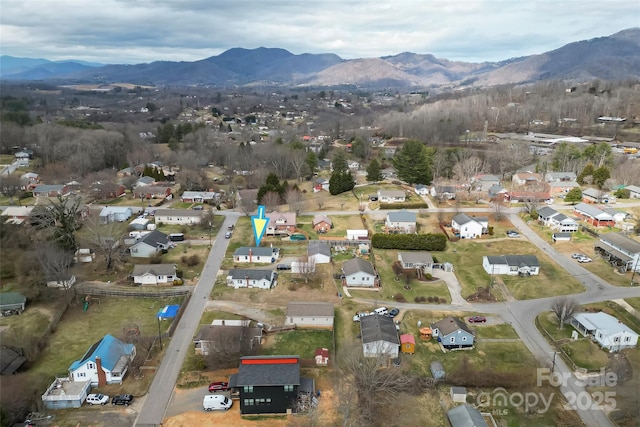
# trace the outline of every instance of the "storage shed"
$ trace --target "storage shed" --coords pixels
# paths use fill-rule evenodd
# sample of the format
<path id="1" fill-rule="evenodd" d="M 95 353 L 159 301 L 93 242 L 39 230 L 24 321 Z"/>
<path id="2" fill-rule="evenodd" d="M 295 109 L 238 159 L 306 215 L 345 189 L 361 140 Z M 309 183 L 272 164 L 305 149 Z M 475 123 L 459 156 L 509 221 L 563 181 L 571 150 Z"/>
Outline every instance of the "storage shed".
<path id="1" fill-rule="evenodd" d="M 415 339 L 413 335 L 411 334 L 404 334 L 400 336 L 401 350 L 402 353 L 410 354 L 414 354 L 415 352 Z"/>
<path id="2" fill-rule="evenodd" d="M 0 293 L 0 314 L 3 316 L 7 316 L 15 314 L 20 314 L 24 311 L 26 302 L 26 297 L 20 293 L 14 292 L 8 292 L 4 293 Z"/>
<path id="3" fill-rule="evenodd" d="M 434 379 L 438 380 L 442 380 L 445 379 L 446 374 L 444 369 L 442 365 L 439 361 L 432 361 L 430 365 L 430 370 Z"/>
<path id="4" fill-rule="evenodd" d="M 454 386 L 450 388 L 450 396 L 453 402 L 466 403 L 467 391 L 465 387 L 462 387 Z"/>

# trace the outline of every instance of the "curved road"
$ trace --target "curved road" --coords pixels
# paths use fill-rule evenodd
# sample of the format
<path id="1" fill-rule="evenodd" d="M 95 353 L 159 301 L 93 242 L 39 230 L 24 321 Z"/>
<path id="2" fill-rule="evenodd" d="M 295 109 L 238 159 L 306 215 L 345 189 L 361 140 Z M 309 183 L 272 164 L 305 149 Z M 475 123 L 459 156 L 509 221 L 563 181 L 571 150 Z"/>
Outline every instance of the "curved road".
<path id="1" fill-rule="evenodd" d="M 229 241 L 217 236 L 193 295 L 173 337 L 152 383 L 135 425 L 139 427 L 160 425 L 170 401 L 179 372 L 205 306 L 212 289 Z M 559 389 L 566 397 L 570 392 L 576 396 L 587 396 L 589 403 L 584 400 L 579 403 L 591 405 L 591 398 L 582 385 L 577 383 L 571 371 L 561 358 L 554 358 L 554 350 L 538 331 L 534 322 L 538 314 L 549 310 L 554 297 L 547 298 L 484 304 L 463 304 L 456 295 L 455 304 L 445 305 L 433 305 L 402 303 L 395 304 L 401 308 L 419 310 L 479 311 L 498 315 L 511 324 L 523 342 L 542 366 L 550 366 L 555 359 L 555 372 L 561 372 L 569 378 Z M 580 304 L 584 304 L 633 297 L 640 297 L 640 289 L 614 287 L 557 252 L 525 224 L 517 214 L 521 208 L 507 208 L 504 212 L 519 231 L 541 250 L 545 252 L 570 274 L 580 278 L 585 288 L 585 292 L 571 296 Z M 577 413 L 587 426 L 614 426 L 603 411 L 576 408 Z M 441 208 L 434 211 L 451 212 L 492 212 L 491 206 L 473 208 Z M 221 212 L 226 217 L 222 228 L 218 232 L 219 236 L 230 225 L 235 223 L 241 214 L 234 212 Z M 359 211 L 349 211 L 327 212 L 322 211 L 323 215 L 332 215 L 359 214 Z M 365 210 L 365 214 L 375 217 L 385 215 L 387 211 L 373 211 Z M 358 301 L 375 304 L 376 300 L 358 299 Z M 314 211 L 304 214 L 314 215 Z"/>

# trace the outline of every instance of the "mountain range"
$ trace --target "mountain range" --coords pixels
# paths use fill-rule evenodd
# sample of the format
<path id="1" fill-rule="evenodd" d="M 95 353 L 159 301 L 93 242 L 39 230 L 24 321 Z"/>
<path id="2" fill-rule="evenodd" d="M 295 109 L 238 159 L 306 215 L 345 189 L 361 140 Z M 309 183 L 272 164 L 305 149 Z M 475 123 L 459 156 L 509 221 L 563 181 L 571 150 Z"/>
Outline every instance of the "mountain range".
<path id="1" fill-rule="evenodd" d="M 0 57 L 0 77 L 4 80 L 45 80 L 60 83 L 104 83 L 125 82 L 143 85 L 169 85 L 250 86 L 255 85 L 306 86 L 328 86 L 351 85 L 368 88 L 407 88 L 486 86 L 511 83 L 526 83 L 551 79 L 559 79 L 578 82 L 596 79 L 613 80 L 640 78 L 640 28 L 631 28 L 609 36 L 571 43 L 552 51 L 498 62 L 471 63 L 438 58 L 429 54 L 403 53 L 391 56 L 345 60 L 334 54 L 295 54 L 283 49 L 262 47 L 255 49 L 232 48 L 219 55 L 192 62 L 161 61 L 134 65 L 105 65 L 74 60 L 53 62 L 42 59 L 19 58 L 4 56 Z"/>

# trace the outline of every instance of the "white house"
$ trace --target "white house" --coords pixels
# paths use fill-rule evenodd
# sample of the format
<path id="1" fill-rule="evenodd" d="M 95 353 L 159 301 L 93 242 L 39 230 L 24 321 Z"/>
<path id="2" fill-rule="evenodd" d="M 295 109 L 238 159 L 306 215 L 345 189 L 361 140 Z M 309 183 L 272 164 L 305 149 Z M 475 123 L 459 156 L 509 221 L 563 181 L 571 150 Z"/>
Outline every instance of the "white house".
<path id="1" fill-rule="evenodd" d="M 451 225 L 452 229 L 457 233 L 459 233 L 460 238 L 476 238 L 481 237 L 482 234 L 487 232 L 488 228 L 488 217 L 471 217 L 464 213 L 460 213 L 452 218 Z"/>
<path id="2" fill-rule="evenodd" d="M 540 265 L 536 255 L 501 255 L 499 256 L 483 256 L 483 267 L 486 272 L 491 275 L 538 275 L 540 270 Z"/>
<path id="3" fill-rule="evenodd" d="M 414 189 L 415 193 L 419 195 L 424 196 L 429 195 L 429 187 L 426 187 L 428 186 L 421 184 L 419 184 L 414 187 Z"/>
<path id="4" fill-rule="evenodd" d="M 346 286 L 373 287 L 377 285 L 377 275 L 372 265 L 362 258 L 357 257 L 347 261 L 343 265 L 344 283 Z"/>
<path id="5" fill-rule="evenodd" d="M 404 210 L 400 210 L 402 211 L 388 212 L 386 217 L 385 226 L 388 232 L 393 233 L 410 234 L 416 232 L 416 213 Z"/>
<path id="6" fill-rule="evenodd" d="M 626 186 L 625 189 L 629 190 L 630 195 L 630 199 L 640 199 L 640 187 L 633 185 L 628 185 L 630 186 Z"/>
<path id="7" fill-rule="evenodd" d="M 349 230 L 348 228 L 346 238 L 348 240 L 364 240 L 368 239 L 368 230 L 365 229 L 361 230 Z"/>
<path id="8" fill-rule="evenodd" d="M 154 230 L 149 233 L 142 235 L 134 244 L 130 246 L 129 250 L 131 257 L 141 257 L 148 258 L 163 250 L 168 249 L 171 245 L 169 236 L 157 230 Z"/>
<path id="9" fill-rule="evenodd" d="M 604 233 L 600 235 L 600 241 L 595 244 L 595 248 L 596 252 L 605 258 L 610 264 L 619 268 L 623 271 L 633 271 L 640 272 L 640 242 L 630 238 L 620 232 L 618 233 Z"/>
<path id="10" fill-rule="evenodd" d="M 571 325 L 586 337 L 589 336 L 605 349 L 611 352 L 617 352 L 624 349 L 636 347 L 638 342 L 638 334 L 616 318 L 603 312 L 596 313 L 579 313 L 574 315 L 571 320 Z"/>
<path id="11" fill-rule="evenodd" d="M 426 274 L 432 274 L 433 260 L 431 253 L 424 251 L 412 251 L 408 252 L 398 252 L 398 260 L 401 264 L 403 269 L 418 269 L 422 270 Z"/>
<path id="12" fill-rule="evenodd" d="M 178 279 L 176 272 L 176 268 L 175 264 L 144 264 L 140 265 L 135 265 L 131 275 L 133 278 L 135 284 L 148 285 L 173 284 L 174 280 Z"/>
<path id="13" fill-rule="evenodd" d="M 333 304 L 326 302 L 292 301 L 287 304 L 287 311 L 285 325 L 296 325 L 296 327 L 309 328 L 322 328 L 333 329 L 334 319 L 334 308 Z"/>
<path id="14" fill-rule="evenodd" d="M 274 270 L 264 269 L 231 269 L 226 278 L 227 285 L 237 289 L 242 287 L 247 288 L 271 289 L 277 285 L 277 274 Z"/>
<path id="15" fill-rule="evenodd" d="M 320 241 L 309 241 L 309 244 L 307 252 L 308 258 L 313 260 L 314 265 L 321 264 L 327 264 L 331 262 L 331 249 L 329 245 Z"/>
<path id="16" fill-rule="evenodd" d="M 187 225 L 191 225 L 200 224 L 202 217 L 203 210 L 183 209 L 156 209 L 154 214 L 156 224 Z"/>
<path id="17" fill-rule="evenodd" d="M 563 233 L 568 233 L 577 232 L 579 227 L 578 222 L 562 213 L 558 213 L 552 216 L 549 221 L 549 225 L 551 229 Z"/>
<path id="18" fill-rule="evenodd" d="M 101 224 L 105 224 L 115 222 L 123 222 L 127 220 L 131 217 L 133 213 L 131 208 L 127 207 L 115 206 L 105 206 L 101 211 L 99 215 L 99 219 Z"/>
<path id="19" fill-rule="evenodd" d="M 90 380 L 92 386 L 97 387 L 103 386 L 107 384 L 121 384 L 131 362 L 137 353 L 134 345 L 125 343 L 119 340 L 111 335 L 107 334 L 102 339 L 91 346 L 81 359 L 73 362 L 69 368 L 70 376 L 70 380 L 82 382 Z"/>
<path id="20" fill-rule="evenodd" d="M 512 183 L 516 185 L 532 185 L 542 181 L 542 177 L 539 173 L 523 172 L 516 172 L 512 177 Z"/>
<path id="21" fill-rule="evenodd" d="M 544 206 L 537 209 L 538 217 L 538 222 L 546 226 L 550 225 L 551 218 L 559 213 L 558 211 L 552 208 L 547 206 Z"/>
<path id="22" fill-rule="evenodd" d="M 348 163 L 348 168 L 354 170 L 356 170 L 360 168 L 360 163 L 354 160 L 350 160 Z"/>
<path id="23" fill-rule="evenodd" d="M 279 258 L 279 248 L 263 247 L 241 247 L 235 250 L 233 257 L 235 263 L 273 263 Z"/>
<path id="24" fill-rule="evenodd" d="M 211 201 L 218 198 L 219 194 L 215 192 L 205 191 L 185 191 L 181 196 L 181 201 L 189 203 L 201 203 Z"/>
<path id="25" fill-rule="evenodd" d="M 406 198 L 405 192 L 401 190 L 378 190 L 378 201 L 382 203 L 394 203 L 405 202 Z"/>
<path id="26" fill-rule="evenodd" d="M 397 358 L 399 353 L 400 343 L 396 326 L 392 318 L 388 316 L 374 314 L 374 315 L 365 316 L 360 319 L 361 336 L 363 352 L 364 357 L 385 357 L 391 359 Z"/>
<path id="27" fill-rule="evenodd" d="M 608 207 L 604 207 L 603 206 L 602 211 L 612 216 L 615 222 L 618 223 L 622 223 L 627 219 L 631 217 L 631 215 L 626 212 L 613 208 Z"/>

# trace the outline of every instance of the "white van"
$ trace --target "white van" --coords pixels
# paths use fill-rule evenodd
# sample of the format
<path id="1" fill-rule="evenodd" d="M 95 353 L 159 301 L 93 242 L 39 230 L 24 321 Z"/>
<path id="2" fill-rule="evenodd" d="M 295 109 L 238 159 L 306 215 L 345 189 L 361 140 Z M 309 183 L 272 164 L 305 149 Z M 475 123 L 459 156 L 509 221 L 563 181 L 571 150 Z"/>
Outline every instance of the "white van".
<path id="1" fill-rule="evenodd" d="M 374 313 L 378 315 L 387 315 L 388 313 L 388 309 L 385 307 L 381 307 L 374 310 Z"/>
<path id="2" fill-rule="evenodd" d="M 226 410 L 230 409 L 232 405 L 232 401 L 227 397 L 221 394 L 212 394 L 210 395 L 205 395 L 203 401 L 203 407 L 205 411 Z"/>

